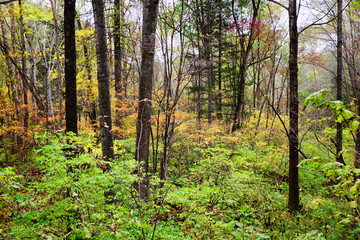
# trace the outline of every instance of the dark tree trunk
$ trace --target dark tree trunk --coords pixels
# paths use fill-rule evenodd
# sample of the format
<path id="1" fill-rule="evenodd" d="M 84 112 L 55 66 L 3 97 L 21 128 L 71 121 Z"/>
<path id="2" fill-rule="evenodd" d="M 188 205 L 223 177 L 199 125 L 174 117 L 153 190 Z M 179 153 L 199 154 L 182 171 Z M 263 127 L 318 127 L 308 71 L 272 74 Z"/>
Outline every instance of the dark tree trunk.
<path id="1" fill-rule="evenodd" d="M 221 62 L 222 54 L 222 48 L 221 39 L 221 35 L 220 33 L 219 40 L 219 51 L 218 62 L 218 88 L 216 98 L 217 96 L 216 107 L 216 118 L 220 120 L 221 119 L 223 118 L 222 113 L 222 68 L 222 60 Z"/>
<path id="2" fill-rule="evenodd" d="M 256 28 L 256 24 L 258 16 L 260 4 L 260 0 L 256 2 L 256 0 L 251 0 L 252 6 L 252 10 L 253 10 L 251 23 L 250 32 L 247 40 L 247 44 L 245 44 L 246 40 L 244 34 L 240 32 L 240 26 L 236 19 L 234 5 L 234 0 L 232 2 L 232 10 L 238 36 L 240 38 L 241 52 L 241 60 L 239 70 L 240 79 L 238 87 L 238 92 L 234 117 L 232 129 L 232 132 L 235 132 L 239 128 L 242 114 L 243 114 L 244 106 L 245 93 L 246 73 L 248 60 L 253 44 L 255 36 L 257 30 Z"/>
<path id="3" fill-rule="evenodd" d="M 342 83 L 343 81 L 343 69 L 342 54 L 343 36 L 343 32 L 342 27 L 343 17 L 342 12 L 343 4 L 342 0 L 338 0 L 338 12 L 337 33 L 337 75 L 336 79 L 337 87 L 337 100 L 342 101 L 343 99 L 342 89 L 343 89 Z M 336 141 L 336 160 L 337 162 L 345 164 L 342 153 L 343 137 L 343 123 L 336 123 L 337 130 Z"/>
<path id="4" fill-rule="evenodd" d="M 114 3 L 115 8 L 114 11 L 114 18 L 113 22 L 114 26 L 113 38 L 114 44 L 114 56 L 115 60 L 114 65 L 115 87 L 116 105 L 116 116 L 115 125 L 120 127 L 121 123 L 121 114 L 120 109 L 121 105 L 120 103 L 122 100 L 123 89 L 122 74 L 122 56 L 121 33 L 121 14 L 122 10 L 121 7 L 122 0 L 115 0 Z"/>
<path id="5" fill-rule="evenodd" d="M 98 89 L 99 94 L 98 98 L 99 104 L 99 119 L 101 135 L 101 139 L 103 159 L 107 161 L 114 158 L 113 140 L 111 132 L 112 126 L 111 117 L 110 96 L 109 79 L 108 56 L 106 33 L 105 16 L 105 9 L 103 0 L 92 0 L 93 11 L 94 15 L 95 25 L 96 45 L 97 67 Z"/>
<path id="6" fill-rule="evenodd" d="M 85 64 L 86 72 L 89 83 L 87 92 L 88 90 L 89 99 L 91 94 L 90 92 L 91 86 L 93 83 L 93 81 L 91 73 L 91 60 L 89 56 L 88 49 L 85 43 L 84 42 L 83 46 L 85 61 L 86 59 Z M 90 121 L 90 123 L 94 130 L 96 129 L 96 124 L 97 120 L 96 115 L 96 104 L 95 100 L 92 100 L 91 104 L 90 102 L 90 111 L 89 109 L 88 114 Z M 83 30 L 79 16 L 77 16 L 77 20 L 78 28 L 79 30 Z"/>
<path id="7" fill-rule="evenodd" d="M 135 157 L 138 162 L 139 187 L 138 189 L 140 198 L 146 201 L 149 199 L 149 144 L 151 128 L 151 102 L 152 88 L 153 72 L 155 49 L 155 39 L 157 20 L 159 0 L 143 0 L 143 21 L 141 53 L 142 54 L 140 74 L 139 99 L 138 112 L 137 128 L 136 151 Z"/>
<path id="8" fill-rule="evenodd" d="M 214 96 L 213 95 L 213 90 L 214 86 L 213 79 L 213 72 L 212 53 L 212 42 L 209 30 L 207 30 L 208 39 L 205 40 L 204 48 L 206 49 L 205 53 L 206 57 L 207 78 L 208 96 L 208 121 L 209 125 L 212 122 L 213 118 L 214 107 L 212 106 L 214 105 L 213 100 Z"/>
<path id="9" fill-rule="evenodd" d="M 22 74 L 26 77 L 27 75 L 27 70 L 25 53 L 26 49 L 25 42 L 25 34 L 23 18 L 23 9 L 22 2 L 23 1 L 19 0 L 20 14 L 19 20 L 20 24 L 20 42 L 22 57 L 21 56 L 22 68 Z M 28 89 L 26 81 L 26 79 L 27 78 L 23 78 L 23 102 L 25 107 L 24 114 L 24 126 L 27 130 L 28 126 L 29 117 L 28 100 Z"/>
<path id="10" fill-rule="evenodd" d="M 75 0 L 64 0 L 64 24 L 65 46 L 65 97 L 66 131 L 71 132 L 77 134 L 78 130 L 77 121 L 77 107 L 76 72 L 76 58 L 75 35 L 75 18 L 76 14 L 75 7 Z"/>
<path id="11" fill-rule="evenodd" d="M 298 41 L 297 18 L 297 5 L 296 0 L 289 0 L 289 24 L 290 44 L 289 67 L 290 82 L 289 83 L 289 93 L 290 97 L 289 102 L 290 121 L 289 134 L 289 185 L 288 208 L 292 211 L 296 211 L 300 209 L 299 202 L 299 193 L 298 170 L 298 165 L 299 157 L 298 148 L 299 144 L 298 135 L 298 104 L 299 106 L 298 97 Z"/>

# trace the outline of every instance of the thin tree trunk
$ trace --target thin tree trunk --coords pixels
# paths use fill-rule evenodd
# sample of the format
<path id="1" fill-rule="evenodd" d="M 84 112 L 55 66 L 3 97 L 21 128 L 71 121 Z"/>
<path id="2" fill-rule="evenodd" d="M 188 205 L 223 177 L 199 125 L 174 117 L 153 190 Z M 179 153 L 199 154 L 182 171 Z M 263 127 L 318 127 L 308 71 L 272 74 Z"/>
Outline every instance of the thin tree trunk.
<path id="1" fill-rule="evenodd" d="M 32 85 L 35 86 L 36 86 L 36 58 L 34 55 L 36 51 L 34 48 L 33 41 L 33 34 L 29 33 L 27 33 L 26 36 L 30 51 L 30 56 L 29 54 L 30 62 L 30 70 L 29 68 L 30 74 L 30 80 Z M 32 96 L 32 99 L 34 106 L 35 111 L 37 111 L 37 107 L 36 100 L 34 96 Z"/>
<path id="2" fill-rule="evenodd" d="M 289 183 L 288 204 L 288 208 L 292 211 L 296 211 L 300 209 L 299 200 L 299 193 L 298 170 L 298 165 L 299 157 L 298 148 L 299 144 L 298 135 L 298 115 L 299 111 L 298 107 L 299 103 L 298 98 L 298 41 L 297 18 L 297 5 L 296 0 L 289 0 L 289 21 L 290 43 L 289 68 L 290 79 L 289 86 L 289 93 L 290 97 L 289 102 L 290 119 L 289 136 Z"/>
<path id="3" fill-rule="evenodd" d="M 87 91 L 89 99 L 90 99 L 90 90 L 93 83 L 93 81 L 91 73 L 91 60 L 89 56 L 88 49 L 86 45 L 87 44 L 83 44 L 84 55 L 85 59 L 85 67 L 87 76 L 89 83 Z M 90 102 L 91 109 L 88 113 L 90 119 L 90 123 L 93 128 L 95 129 L 97 120 L 96 117 L 96 104 L 95 100 L 92 100 L 91 104 Z M 77 17 L 77 22 L 78 28 L 79 30 L 83 30 L 79 17 Z"/>
<path id="4" fill-rule="evenodd" d="M 343 92 L 342 94 L 343 88 L 342 84 L 343 82 L 343 67 L 342 56 L 343 36 L 343 32 L 342 28 L 343 16 L 342 12 L 343 10 L 343 2 L 342 0 L 338 0 L 338 11 L 337 32 L 337 75 L 336 79 L 337 87 L 337 100 L 342 101 L 343 99 Z M 337 130 L 336 139 L 336 161 L 340 163 L 345 164 L 342 153 L 343 137 L 343 123 L 337 121 L 336 126 Z"/>
<path id="5" fill-rule="evenodd" d="M 13 75 L 15 76 L 14 80 L 14 84 L 16 89 L 14 92 L 16 92 L 17 104 L 16 106 L 18 115 L 18 122 L 23 123 L 24 116 L 23 112 L 23 108 L 22 103 L 23 105 L 23 99 L 21 99 L 22 94 L 22 90 L 21 86 L 20 81 L 15 81 L 17 79 L 21 79 L 20 75 L 19 60 L 17 56 L 15 56 L 11 58 L 13 59 L 7 58 L 16 66 L 14 69 L 15 74 Z M 16 29 L 15 22 L 14 13 L 11 9 L 13 9 L 13 4 L 10 4 L 10 10 L 9 11 L 11 16 L 10 23 L 11 44 L 12 51 L 16 53 L 18 52 L 17 43 Z"/>
<path id="6" fill-rule="evenodd" d="M 77 112 L 77 97 L 76 74 L 76 62 L 75 23 L 75 18 L 76 14 L 75 7 L 75 0 L 65 0 L 64 5 L 64 24 L 65 46 L 65 85 L 66 91 L 65 95 L 66 101 L 65 100 L 66 120 L 66 132 L 72 132 L 77 134 L 78 130 L 77 121 L 78 121 Z"/>
<path id="7" fill-rule="evenodd" d="M 111 132 L 112 127 L 111 114 L 110 98 L 109 75 L 108 54 L 106 34 L 105 11 L 104 0 L 92 0 L 92 4 L 93 8 L 95 23 L 96 46 L 97 66 L 98 87 L 99 95 L 99 118 L 101 135 L 101 139 L 103 159 L 107 161 L 114 158 L 113 140 Z"/>
<path id="8" fill-rule="evenodd" d="M 14 78 L 14 69 L 8 56 L 7 54 L 6 57 L 6 64 L 8 68 L 8 73 L 11 89 L 11 94 L 14 105 L 16 108 L 16 116 L 18 121 L 20 121 L 20 114 L 18 106 L 19 106 L 19 100 L 18 98 L 16 86 Z M 3 18 L 0 18 L 1 30 L 3 41 L 4 46 L 7 50 L 9 53 L 9 46 L 7 41 L 5 25 L 4 20 Z"/>
<path id="9" fill-rule="evenodd" d="M 148 201 L 149 199 L 149 175 L 148 177 L 149 169 L 149 144 L 151 128 L 151 106 L 153 73 L 155 49 L 155 39 L 157 20 L 159 0 L 143 0 L 143 21 L 141 53 L 142 54 L 140 74 L 139 99 L 137 127 L 136 150 L 135 158 L 138 162 L 139 189 L 138 187 L 139 194 L 139 198 Z"/>
<path id="10" fill-rule="evenodd" d="M 20 28 L 20 44 L 22 56 L 21 58 L 22 66 L 22 73 L 24 76 L 28 76 L 27 75 L 26 56 L 25 55 L 26 48 L 25 43 L 25 33 L 23 19 L 23 10 L 22 1 L 20 0 L 18 1 L 19 5 L 19 10 L 20 18 L 19 16 Z M 27 129 L 29 124 L 29 119 L 28 98 L 28 88 L 26 82 L 26 78 L 23 78 L 22 86 L 23 88 L 23 93 L 24 113 L 24 122 L 23 122 L 25 129 Z"/>
<path id="11" fill-rule="evenodd" d="M 121 116 L 121 102 L 123 99 L 123 92 L 124 84 L 122 80 L 122 57 L 121 30 L 122 10 L 123 4 L 123 0 L 114 0 L 114 7 L 115 5 L 114 14 L 114 18 L 113 22 L 114 26 L 113 38 L 114 44 L 114 68 L 115 86 L 116 108 L 116 116 L 115 125 L 120 127 L 122 123 Z"/>
<path id="12" fill-rule="evenodd" d="M 63 86 L 61 74 L 60 50 L 59 35 L 59 31 L 57 9 L 57 4 L 56 0 L 50 0 L 53 17 L 55 36 L 55 42 L 56 60 L 57 80 L 57 90 L 59 105 L 59 115 L 60 117 L 59 122 L 61 128 L 61 124 L 63 116 L 63 101 L 62 86 Z"/>
<path id="13" fill-rule="evenodd" d="M 234 119 L 233 121 L 232 132 L 235 132 L 239 128 L 241 119 L 241 115 L 243 114 L 244 106 L 245 92 L 246 74 L 248 58 L 251 50 L 253 46 L 254 38 L 256 31 L 256 23 L 258 16 L 258 12 L 260 5 L 260 1 L 256 2 L 256 0 L 251 1 L 253 10 L 251 24 L 250 31 L 247 43 L 245 47 L 245 39 L 244 35 L 239 31 L 240 27 L 237 21 L 235 14 L 234 4 L 234 0 L 232 2 L 232 10 L 238 36 L 240 38 L 241 50 L 242 54 L 241 59 L 239 70 L 240 79 L 236 106 Z"/>

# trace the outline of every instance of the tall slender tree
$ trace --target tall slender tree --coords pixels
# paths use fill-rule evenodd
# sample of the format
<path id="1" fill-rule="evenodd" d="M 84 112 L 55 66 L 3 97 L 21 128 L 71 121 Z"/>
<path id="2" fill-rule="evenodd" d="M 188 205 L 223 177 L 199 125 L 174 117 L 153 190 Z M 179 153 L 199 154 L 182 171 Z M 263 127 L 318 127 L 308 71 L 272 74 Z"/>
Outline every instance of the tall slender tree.
<path id="1" fill-rule="evenodd" d="M 25 33 L 23 17 L 23 5 L 21 0 L 18 1 L 20 14 L 19 20 L 20 24 L 20 47 L 22 55 L 21 59 L 22 69 L 23 76 L 26 77 L 27 69 L 26 62 L 27 64 L 25 53 L 26 49 L 25 42 Z M 25 107 L 24 116 L 24 126 L 27 130 L 28 126 L 29 117 L 28 100 L 28 87 L 26 82 L 26 78 L 23 78 L 23 102 Z"/>
<path id="2" fill-rule="evenodd" d="M 233 16 L 237 34 L 240 41 L 240 48 L 241 54 L 239 68 L 239 78 L 236 105 L 232 129 L 232 132 L 235 132 L 239 128 L 242 115 L 244 109 L 245 97 L 246 74 L 249 56 L 255 39 L 257 30 L 256 27 L 258 19 L 259 12 L 260 6 L 260 0 L 251 0 L 252 14 L 250 23 L 249 28 L 249 33 L 245 33 L 244 31 L 241 31 L 242 27 L 237 19 L 235 5 L 235 0 L 232 0 L 232 8 Z"/>
<path id="3" fill-rule="evenodd" d="M 290 78 L 289 83 L 289 113 L 290 117 L 289 136 L 289 182 L 288 205 L 290 211 L 296 211 L 300 209 L 299 200 L 299 192 L 298 169 L 299 155 L 298 148 L 299 144 L 298 133 L 299 133 L 298 126 L 299 107 L 298 92 L 298 43 L 297 14 L 297 0 L 289 0 L 289 5 L 288 9 L 289 15 L 289 33 L 290 37 L 289 58 L 289 74 Z"/>
<path id="4" fill-rule="evenodd" d="M 143 20 L 141 54 L 140 82 L 139 91 L 138 117 L 137 122 L 137 127 L 136 150 L 135 157 L 138 162 L 138 166 L 139 186 L 138 190 L 140 199 L 148 200 L 149 196 L 149 144 L 151 128 L 151 105 L 152 91 L 153 73 L 155 49 L 155 38 L 158 12 L 159 0 L 143 0 Z"/>
<path id="5" fill-rule="evenodd" d="M 337 94 L 337 100 L 342 101 L 343 99 L 343 63 L 342 59 L 343 39 L 343 13 L 342 15 L 343 7 L 343 2 L 342 0 L 338 0 L 337 3 L 337 10 L 338 14 L 337 21 L 337 74 L 336 78 Z M 336 123 L 337 130 L 336 141 L 336 161 L 345 164 L 342 153 L 343 137 L 343 125 L 341 122 L 337 122 L 339 123 Z"/>
<path id="6" fill-rule="evenodd" d="M 75 5 L 76 0 L 64 0 L 64 24 L 65 46 L 65 94 L 66 128 L 66 132 L 72 132 L 77 134 L 78 130 L 77 121 L 77 98 L 76 75 L 76 60 L 75 27 L 75 18 L 76 14 Z"/>
<path id="7" fill-rule="evenodd" d="M 63 84 L 61 74 L 60 50 L 59 33 L 58 14 L 57 5 L 57 1 L 55 0 L 50 0 L 52 13 L 53 17 L 55 36 L 54 34 L 55 40 L 55 49 L 57 54 L 56 55 L 56 60 L 57 80 L 57 92 L 59 100 L 60 125 L 61 125 L 63 114 L 63 96 L 62 91 Z"/>
<path id="8" fill-rule="evenodd" d="M 105 8 L 103 0 L 92 0 L 93 11 L 94 15 L 95 23 L 96 47 L 97 65 L 98 90 L 99 94 L 98 100 L 99 102 L 99 117 L 101 136 L 102 152 L 104 160 L 108 161 L 114 157 L 113 140 L 111 132 L 112 127 L 111 116 L 110 96 L 109 79 L 108 51 L 107 47 L 105 15 Z"/>
<path id="9" fill-rule="evenodd" d="M 123 85 L 124 85 L 122 81 L 122 55 L 121 32 L 121 28 L 122 10 L 123 0 L 114 0 L 114 7 L 115 7 L 114 11 L 113 28 L 114 54 L 114 66 L 115 88 L 115 93 L 117 105 L 116 111 L 117 111 L 115 124 L 119 126 L 121 125 L 120 114 L 118 111 L 119 107 L 120 109 L 120 104 L 119 104 L 122 99 Z"/>

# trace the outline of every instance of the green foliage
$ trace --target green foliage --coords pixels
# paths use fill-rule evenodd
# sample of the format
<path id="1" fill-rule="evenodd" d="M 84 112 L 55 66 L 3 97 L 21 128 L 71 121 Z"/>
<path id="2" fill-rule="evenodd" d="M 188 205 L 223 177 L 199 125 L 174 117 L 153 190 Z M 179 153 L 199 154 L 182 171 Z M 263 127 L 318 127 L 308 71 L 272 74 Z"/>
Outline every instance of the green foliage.
<path id="1" fill-rule="evenodd" d="M 342 101 L 325 101 L 325 97 L 328 92 L 329 94 L 329 90 L 325 89 L 320 90 L 320 91 L 313 93 L 306 98 L 304 102 L 304 110 L 310 103 L 316 106 L 320 109 L 325 108 L 329 108 L 333 110 L 335 114 L 336 118 L 336 122 L 345 122 L 349 128 L 350 129 L 354 131 L 356 131 L 359 125 L 359 117 L 354 113 L 346 108 L 346 107 Z"/>
<path id="2" fill-rule="evenodd" d="M 110 164 L 113 171 L 103 173 L 98 164 L 106 164 L 95 157 L 101 152 L 95 139 L 89 133 L 87 136 L 39 134 L 34 138 L 38 144 L 34 152 L 34 158 L 38 171 L 36 176 L 23 178 L 16 168 L 5 168 L 1 171 L 0 180 L 4 187 L 1 193 L 2 203 L 1 216 L 5 216 L 5 222 L 1 222 L 2 230 L 1 237 L 38 237 L 32 230 L 50 239 L 214 239 L 339 239 L 350 238 L 359 230 L 357 217 L 353 210 L 357 208 L 360 183 L 357 179 L 358 170 L 331 164 L 323 158 L 302 161 L 300 168 L 300 181 L 303 210 L 296 214 L 287 213 L 287 174 L 284 147 L 285 142 L 280 135 L 270 139 L 267 132 L 254 133 L 251 126 L 258 122 L 252 119 L 245 130 L 238 134 L 230 135 L 223 134 L 223 129 L 216 125 L 201 132 L 202 142 L 189 141 L 186 134 L 191 134 L 191 126 L 181 126 L 189 129 L 181 133 L 185 137 L 173 144 L 169 173 L 169 179 L 160 190 L 158 176 L 150 174 L 152 195 L 147 203 L 138 200 L 136 191 L 133 187 L 138 178 L 134 172 L 137 163 L 133 160 L 134 152 L 135 138 L 114 141 L 116 158 Z M 342 201 L 345 194 L 351 199 L 349 203 Z M 313 148 L 312 155 L 319 155 L 319 149 Z M 334 179 L 337 184 L 329 184 L 329 179 Z M 263 127 L 267 122 L 261 122 L 259 128 Z M 304 142 L 304 147 L 309 147 L 310 143 Z M 197 140 L 199 136 L 190 136 Z"/>

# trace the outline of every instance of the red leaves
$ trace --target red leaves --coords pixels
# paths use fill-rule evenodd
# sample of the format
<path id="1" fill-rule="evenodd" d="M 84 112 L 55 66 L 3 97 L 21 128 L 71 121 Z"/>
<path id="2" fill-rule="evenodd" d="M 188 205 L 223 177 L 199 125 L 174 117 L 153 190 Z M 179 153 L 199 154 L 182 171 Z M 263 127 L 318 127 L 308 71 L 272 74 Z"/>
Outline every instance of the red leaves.
<path id="1" fill-rule="evenodd" d="M 257 18 L 253 20 L 249 18 L 242 18 L 238 21 L 234 21 L 229 27 L 225 28 L 225 31 L 229 31 L 234 30 L 240 31 L 243 34 L 247 34 L 251 31 L 253 31 L 257 33 L 259 33 L 261 24 L 260 18 Z"/>

